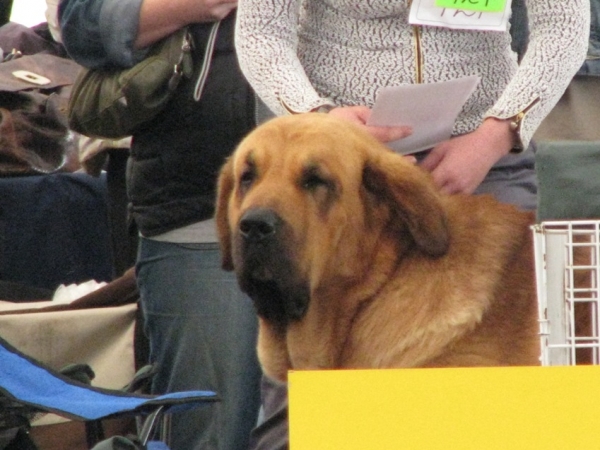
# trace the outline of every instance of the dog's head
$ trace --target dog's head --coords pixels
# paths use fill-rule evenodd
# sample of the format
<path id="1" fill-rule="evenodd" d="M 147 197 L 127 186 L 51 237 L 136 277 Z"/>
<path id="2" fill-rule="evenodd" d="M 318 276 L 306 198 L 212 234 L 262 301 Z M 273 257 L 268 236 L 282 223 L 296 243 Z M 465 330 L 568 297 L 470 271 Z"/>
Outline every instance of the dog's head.
<path id="1" fill-rule="evenodd" d="M 216 217 L 225 270 L 235 270 L 241 287 L 254 300 L 259 317 L 281 327 L 304 318 L 315 292 L 364 282 L 372 265 L 379 264 L 377 256 L 385 246 L 399 257 L 404 249 L 413 248 L 432 257 L 443 255 L 448 247 L 446 220 L 437 191 L 426 173 L 351 124 L 326 115 L 311 113 L 274 119 L 258 127 L 244 139 L 222 169 L 219 180 Z"/>

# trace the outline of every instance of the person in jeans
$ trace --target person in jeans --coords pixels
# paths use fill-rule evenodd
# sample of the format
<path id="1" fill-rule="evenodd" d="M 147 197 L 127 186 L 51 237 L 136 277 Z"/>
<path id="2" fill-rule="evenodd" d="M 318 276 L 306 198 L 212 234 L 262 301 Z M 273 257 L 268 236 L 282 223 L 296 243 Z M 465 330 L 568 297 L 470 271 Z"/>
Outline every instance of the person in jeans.
<path id="1" fill-rule="evenodd" d="M 61 0 L 58 11 L 62 43 L 71 57 L 85 67 L 129 67 L 143 59 L 149 45 L 188 24 L 194 39 L 194 61 L 201 62 L 213 24 L 219 23 L 209 74 L 201 98 L 194 101 L 193 92 L 200 64 L 195 64 L 194 78 L 182 81 L 169 104 L 157 117 L 136 129 L 132 136 L 127 178 L 129 214 L 140 235 L 136 270 L 146 333 L 150 343 L 150 360 L 159 367 L 152 386 L 153 393 L 187 390 L 215 390 L 221 402 L 173 415 L 170 446 L 174 450 L 245 450 L 259 411 L 259 383 L 261 374 L 256 355 L 257 318 L 251 300 L 239 291 L 234 274 L 222 271 L 213 218 L 216 180 L 221 165 L 243 136 L 255 126 L 254 95 L 239 69 L 233 42 L 236 1 L 215 0 Z"/>

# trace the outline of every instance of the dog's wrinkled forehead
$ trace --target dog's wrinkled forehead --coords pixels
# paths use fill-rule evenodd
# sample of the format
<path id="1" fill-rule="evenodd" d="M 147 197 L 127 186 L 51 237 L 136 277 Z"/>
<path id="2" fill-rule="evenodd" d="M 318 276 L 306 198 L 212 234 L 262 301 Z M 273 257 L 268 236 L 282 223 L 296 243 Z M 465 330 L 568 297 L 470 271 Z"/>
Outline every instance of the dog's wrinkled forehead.
<path id="1" fill-rule="evenodd" d="M 250 170 L 262 176 L 267 170 L 282 175 L 287 171 L 286 175 L 300 176 L 301 171 L 306 177 L 312 174 L 325 176 L 344 171 L 348 172 L 361 170 L 363 160 L 365 156 L 360 150 L 352 127 L 347 128 L 337 120 L 333 120 L 322 114 L 311 114 L 278 118 L 261 125 L 247 136 L 239 146 L 234 157 L 234 172 L 239 177 Z"/>

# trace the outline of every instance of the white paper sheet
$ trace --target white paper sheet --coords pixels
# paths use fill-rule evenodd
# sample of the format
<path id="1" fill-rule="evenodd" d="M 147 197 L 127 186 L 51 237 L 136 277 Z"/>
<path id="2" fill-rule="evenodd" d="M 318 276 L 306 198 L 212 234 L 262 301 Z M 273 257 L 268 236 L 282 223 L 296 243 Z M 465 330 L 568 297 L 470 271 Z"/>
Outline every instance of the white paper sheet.
<path id="1" fill-rule="evenodd" d="M 480 81 L 479 76 L 471 76 L 438 83 L 408 85 L 382 88 L 379 92 L 369 120 L 367 124 L 377 126 L 392 126 L 407 125 L 412 127 L 413 131 L 412 135 L 394 142 L 388 143 L 391 148 L 402 154 L 408 154 L 431 148 L 437 144 L 450 138 L 456 119 L 464 104 L 473 92 Z"/>

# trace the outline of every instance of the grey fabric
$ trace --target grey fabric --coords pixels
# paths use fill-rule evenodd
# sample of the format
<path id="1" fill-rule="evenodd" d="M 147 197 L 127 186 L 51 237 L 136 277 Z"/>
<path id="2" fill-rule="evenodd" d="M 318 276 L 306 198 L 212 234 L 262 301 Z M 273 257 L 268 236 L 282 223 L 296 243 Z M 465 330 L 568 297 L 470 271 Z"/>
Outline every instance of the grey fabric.
<path id="1" fill-rule="evenodd" d="M 276 117 L 275 115 L 257 95 L 255 95 L 255 119 L 257 124 L 263 123 L 272 118 Z"/>
<path id="2" fill-rule="evenodd" d="M 261 382 L 261 399 L 263 416 L 252 433 L 248 450 L 287 450 L 289 445 L 288 432 L 288 408 L 287 385 L 276 381 L 263 375 Z"/>
<path id="3" fill-rule="evenodd" d="M 557 104 L 541 124 L 535 135 L 535 141 L 600 141 L 600 128 L 597 123 L 600 116 L 600 77 L 588 76 L 576 76 L 571 81 L 567 89 Z"/>
<path id="4" fill-rule="evenodd" d="M 587 142 L 577 141 L 539 141 L 536 156 L 536 167 L 539 188 L 537 217 L 538 221 L 559 220 L 599 219 L 600 213 L 600 141 Z"/>
<path id="5" fill-rule="evenodd" d="M 534 166 L 536 144 L 531 140 L 529 147 L 524 152 L 517 154 L 511 154 L 507 155 L 501 159 L 491 168 L 486 177 L 474 193 L 475 195 L 486 194 L 491 194 L 498 200 L 504 203 L 508 203 L 513 204 L 524 210 L 535 210 L 537 205 L 537 181 Z"/>

